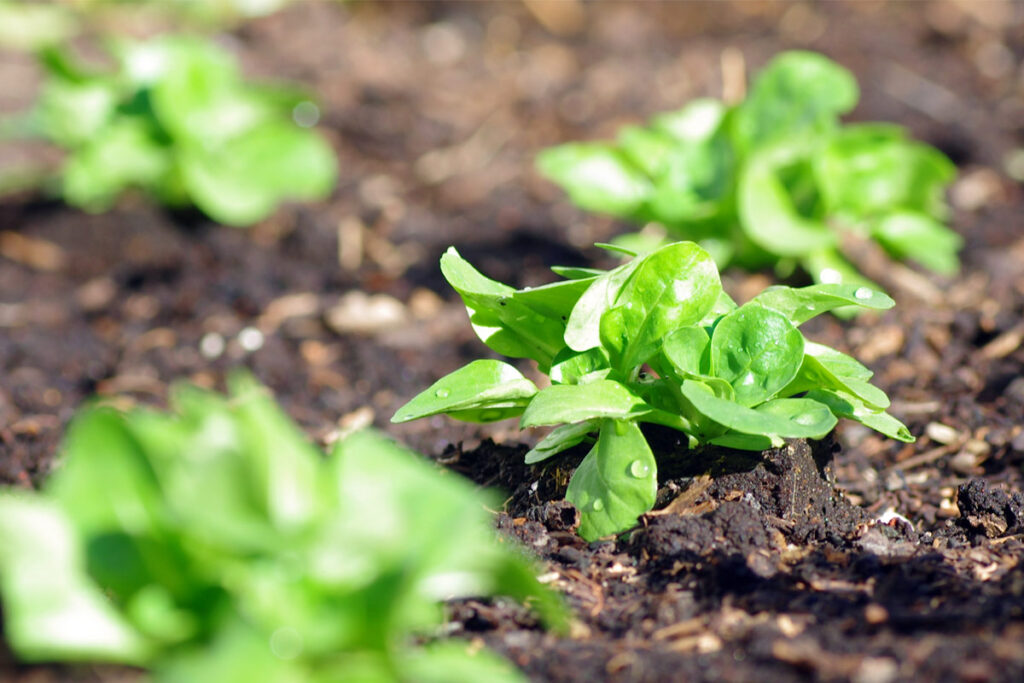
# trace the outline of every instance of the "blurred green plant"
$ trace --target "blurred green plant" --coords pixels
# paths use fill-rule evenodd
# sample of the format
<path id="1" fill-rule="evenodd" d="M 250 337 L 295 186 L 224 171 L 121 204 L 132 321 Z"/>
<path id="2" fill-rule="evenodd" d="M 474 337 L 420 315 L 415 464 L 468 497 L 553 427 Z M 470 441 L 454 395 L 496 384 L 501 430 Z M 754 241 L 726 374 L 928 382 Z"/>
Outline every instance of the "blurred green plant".
<path id="1" fill-rule="evenodd" d="M 949 217 L 943 194 L 955 175 L 955 166 L 935 148 L 910 140 L 899 126 L 876 123 L 841 125 L 839 117 L 854 108 L 860 94 L 852 73 L 817 53 L 794 51 L 780 54 L 758 74 L 745 100 L 733 106 L 711 99 L 697 99 L 678 111 L 657 115 L 647 127 L 630 126 L 622 129 L 616 142 L 571 143 L 544 150 L 536 162 L 541 173 L 562 187 L 579 207 L 637 222 L 661 224 L 674 237 L 695 240 L 705 247 L 722 267 L 733 264 L 752 269 L 772 265 L 785 277 L 798 265 L 818 283 L 872 285 L 847 259 L 848 241 L 873 240 L 895 259 L 909 259 L 942 274 L 956 273 L 962 238 L 942 223 Z M 631 234 L 616 242 L 631 248 L 651 248 L 650 242 Z"/>
<path id="2" fill-rule="evenodd" d="M 740 307 L 723 290 L 711 255 L 691 241 L 663 246 L 609 271 L 557 268 L 568 279 L 540 287 L 517 290 L 483 276 L 451 248 L 441 259 L 442 273 L 465 302 L 475 333 L 493 350 L 506 356 L 533 359 L 553 384 L 540 390 L 512 365 L 493 359 L 477 360 L 444 377 L 400 408 L 391 419 L 400 422 L 441 414 L 473 423 L 520 417 L 520 427 L 557 426 L 526 455 L 526 464 L 541 462 L 583 442 L 595 443 L 569 480 L 566 498 L 581 511 L 580 535 L 589 540 L 627 530 L 656 503 L 657 463 L 639 423 L 654 423 L 680 431 L 691 449 L 703 444 L 758 451 L 783 445 L 785 438 L 823 438 L 843 416 L 905 443 L 915 440 L 906 427 L 886 412 L 890 399 L 868 381 L 873 373 L 854 359 L 832 348 L 808 341 L 798 329 L 807 320 L 838 307 L 855 306 L 879 310 L 893 306 L 892 298 L 866 287 L 846 284 L 823 284 L 800 288 L 771 286 Z"/>
<path id="3" fill-rule="evenodd" d="M 455 640 L 432 640 L 443 620 L 442 600 L 463 596 L 506 595 L 529 600 L 549 626 L 565 625 L 561 600 L 538 583 L 526 558 L 498 539 L 485 506 L 501 504 L 456 475 L 444 473 L 378 435 L 361 431 L 337 443 L 326 459 L 312 447 L 257 383 L 246 375 L 234 377 L 230 399 L 182 385 L 173 393 L 174 415 L 136 409 L 125 414 L 102 406 L 85 410 L 72 422 L 59 466 L 40 493 L 0 491 L 0 580 L 6 640 L 24 661 L 105 661 L 144 666 L 158 681 L 267 681 L 518 681 L 523 678 L 503 659 Z"/>
<path id="4" fill-rule="evenodd" d="M 194 205 L 218 222 L 242 227 L 266 217 L 284 200 L 315 200 L 329 195 L 336 180 L 336 159 L 328 143 L 305 125 L 315 121 L 316 108 L 303 94 L 293 89 L 245 83 L 233 58 L 212 43 L 189 37 L 162 37 L 148 42 L 114 42 L 109 50 L 117 66 L 112 72 L 96 69 L 64 50 L 49 47 L 39 54 L 47 76 L 36 106 L 9 126 L 22 136 L 43 138 L 66 150 L 67 156 L 51 188 L 69 203 L 95 213 L 109 208 L 123 191 L 135 187 L 168 206 Z"/>

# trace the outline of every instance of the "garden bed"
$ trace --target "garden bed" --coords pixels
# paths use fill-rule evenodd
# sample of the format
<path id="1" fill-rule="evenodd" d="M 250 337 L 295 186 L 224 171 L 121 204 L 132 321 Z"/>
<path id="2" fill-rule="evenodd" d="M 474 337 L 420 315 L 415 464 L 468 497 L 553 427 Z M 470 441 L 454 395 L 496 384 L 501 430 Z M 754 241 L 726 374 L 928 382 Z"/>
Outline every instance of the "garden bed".
<path id="1" fill-rule="evenodd" d="M 279 15 L 245 24 L 230 39 L 251 73 L 301 80 L 321 94 L 325 125 L 339 154 L 340 187 L 329 203 L 286 211 L 247 232 L 212 225 L 192 214 L 168 214 L 130 199 L 108 214 L 92 216 L 26 196 L 0 203 L 0 480 L 30 487 L 48 473 L 70 414 L 94 393 L 125 402 L 164 404 L 169 381 L 181 378 L 216 387 L 230 367 L 249 366 L 314 439 L 325 440 L 340 427 L 371 423 L 483 485 L 501 487 L 512 496 L 497 523 L 541 555 L 548 582 L 567 594 L 576 621 L 569 639 L 546 635 L 516 606 L 468 601 L 451 606 L 455 633 L 483 639 L 538 680 L 796 679 L 915 680 L 1012 680 L 1024 677 L 1024 543 L 1024 347 L 1024 196 L 1003 168 L 1006 153 L 1022 145 L 1024 21 L 1018 6 L 953 2 L 918 6 L 878 3 L 590 6 L 578 34 L 571 15 L 533 16 L 521 4 L 295 4 Z M 621 226 L 577 212 L 530 170 L 536 150 L 570 139 L 610 136 L 619 125 L 735 85 L 738 54 L 752 68 L 789 46 L 820 50 L 856 72 L 864 93 L 856 120 L 891 120 L 946 152 L 962 169 L 953 191 L 954 226 L 966 239 L 961 275 L 948 280 L 889 265 L 867 250 L 858 265 L 897 299 L 896 309 L 846 322 L 819 318 L 804 328 L 808 338 L 847 350 L 868 364 L 919 441 L 906 446 L 847 423 L 828 444 L 796 443 L 759 459 L 714 451 L 678 455 L 662 472 L 660 500 L 679 514 L 651 514 L 624 540 L 587 544 L 572 533 L 573 511 L 559 504 L 571 458 L 544 476 L 522 464 L 524 435 L 507 422 L 480 428 L 439 418 L 393 427 L 386 422 L 396 408 L 435 379 L 481 354 L 461 304 L 440 278 L 436 259 L 450 243 L 490 277 L 522 286 L 548 282 L 547 266 L 607 263 L 589 244 L 615 234 Z M 0 73 L 19 86 L 4 94 L 3 107 L 29 102 L 33 72 L 21 57 L 2 55 Z M 741 301 L 768 283 L 767 276 L 730 273 L 725 286 Z M 67 671 L 5 665 L 4 677 L 60 680 Z M 75 671 L 87 680 L 107 670 Z"/>

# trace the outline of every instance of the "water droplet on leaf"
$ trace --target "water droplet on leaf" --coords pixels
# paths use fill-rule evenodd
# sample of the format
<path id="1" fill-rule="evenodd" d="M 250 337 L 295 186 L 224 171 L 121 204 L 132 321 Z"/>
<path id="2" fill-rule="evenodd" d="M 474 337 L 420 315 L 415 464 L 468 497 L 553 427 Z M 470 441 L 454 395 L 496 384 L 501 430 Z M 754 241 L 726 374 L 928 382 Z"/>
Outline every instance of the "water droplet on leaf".
<path id="1" fill-rule="evenodd" d="M 447 398 L 450 393 L 448 389 L 442 389 L 435 390 L 435 396 L 439 398 Z"/>
<path id="2" fill-rule="evenodd" d="M 630 466 L 629 469 L 631 475 L 636 478 L 643 478 L 650 472 L 650 466 L 646 463 L 639 459 L 633 461 Z"/>
<path id="3" fill-rule="evenodd" d="M 860 299 L 867 299 L 871 298 L 873 294 L 873 290 L 866 287 L 861 287 L 856 290 L 854 294 L 855 298 Z"/>
<path id="4" fill-rule="evenodd" d="M 599 511 L 603 510 L 604 506 L 602 499 L 595 499 L 592 505 L 592 509 L 595 511 Z"/>
<path id="5" fill-rule="evenodd" d="M 819 281 L 825 284 L 838 284 L 842 282 L 842 275 L 838 270 L 831 268 L 823 268 L 819 274 Z"/>

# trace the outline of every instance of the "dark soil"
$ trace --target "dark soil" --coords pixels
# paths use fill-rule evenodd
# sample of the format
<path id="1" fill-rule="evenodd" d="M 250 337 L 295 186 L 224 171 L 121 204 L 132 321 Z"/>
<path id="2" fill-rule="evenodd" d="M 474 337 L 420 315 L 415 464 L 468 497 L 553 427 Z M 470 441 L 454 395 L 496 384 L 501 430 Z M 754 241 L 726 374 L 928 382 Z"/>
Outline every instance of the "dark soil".
<path id="1" fill-rule="evenodd" d="M 250 367 L 315 440 L 327 439 L 337 427 L 370 422 L 484 485 L 503 488 L 511 495 L 497 523 L 540 556 L 546 582 L 564 592 L 575 616 L 569 638 L 544 634 L 525 609 L 502 601 L 453 604 L 454 633 L 479 638 L 510 657 L 536 680 L 736 680 L 975 681 L 1024 679 L 1024 241 L 1020 159 L 1007 168 L 1007 154 L 1024 145 L 1024 6 L 996 2 L 586 4 L 578 26 L 568 2 L 530 13 L 535 3 L 299 3 L 224 36 L 252 74 L 303 81 L 323 99 L 324 124 L 339 154 L 342 181 L 329 203 L 286 210 L 248 232 L 211 225 L 195 215 L 169 214 L 130 197 L 111 213 L 92 217 L 26 194 L 0 201 L 0 482 L 36 486 L 52 466 L 66 422 L 88 396 L 162 405 L 173 379 L 218 387 L 231 367 Z M 821 50 L 856 71 L 864 94 L 854 119 L 896 121 L 953 157 L 962 173 L 952 192 L 953 224 L 966 238 L 962 274 L 949 280 L 888 264 L 869 249 L 859 255 L 861 268 L 895 295 L 895 310 L 846 322 L 822 318 L 805 326 L 808 337 L 848 350 L 868 363 L 919 441 L 900 445 L 855 425 L 843 425 L 827 444 L 795 443 L 761 457 L 713 450 L 680 454 L 665 437 L 659 509 L 621 539 L 587 544 L 572 533 L 577 514 L 560 499 L 579 452 L 538 470 L 521 464 L 528 435 L 505 423 L 480 428 L 438 418 L 395 427 L 386 422 L 395 408 L 439 376 L 485 353 L 436 268 L 437 257 L 451 243 L 490 276 L 520 285 L 544 282 L 550 265 L 602 263 L 591 245 L 623 227 L 576 211 L 530 170 L 537 149 L 570 139 L 611 136 L 619 125 L 735 86 L 737 68 L 753 70 L 781 48 Z M 0 113 L 28 104 L 37 81 L 26 57 L 0 53 Z M 105 669 L 18 668 L 0 664 L 3 680 L 107 680 L 129 674 Z M 726 287 L 742 300 L 770 282 L 767 276 L 732 273 Z M 0 157 L 0 170 L 28 155 L 21 149 Z"/>

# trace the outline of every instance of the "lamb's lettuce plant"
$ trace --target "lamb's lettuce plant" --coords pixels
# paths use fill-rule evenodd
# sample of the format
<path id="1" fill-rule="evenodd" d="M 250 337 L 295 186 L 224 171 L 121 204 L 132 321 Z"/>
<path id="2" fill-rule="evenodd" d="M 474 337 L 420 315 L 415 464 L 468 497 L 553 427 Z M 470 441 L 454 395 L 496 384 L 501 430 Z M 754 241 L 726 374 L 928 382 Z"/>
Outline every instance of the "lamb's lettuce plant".
<path id="1" fill-rule="evenodd" d="M 817 315 L 843 305 L 885 310 L 894 304 L 888 296 L 861 285 L 821 284 L 800 288 L 773 285 L 740 307 L 723 291 L 716 266 L 709 253 L 693 242 L 678 242 L 659 248 L 608 271 L 557 268 L 567 279 L 536 288 L 516 289 L 486 278 L 451 249 L 441 258 L 442 273 L 465 301 L 473 327 L 483 342 L 503 356 L 532 359 L 552 383 L 541 390 L 515 367 L 499 360 L 477 360 L 439 380 L 398 410 L 391 420 L 401 422 L 438 414 L 479 423 L 519 416 L 521 427 L 556 426 L 526 456 L 526 463 L 538 463 L 582 442 L 594 443 L 569 482 L 566 498 L 582 511 L 581 535 L 588 540 L 627 530 L 654 504 L 657 487 L 657 461 L 639 425 L 651 422 L 681 431 L 692 449 L 704 443 L 756 451 L 782 445 L 785 438 L 821 438 L 833 430 L 839 416 L 852 419 L 898 440 L 914 441 L 906 427 L 885 411 L 890 402 L 882 391 L 868 382 L 873 373 L 849 355 L 805 339 L 798 326 Z"/>
<path id="2" fill-rule="evenodd" d="M 334 186 L 337 172 L 334 151 L 317 132 L 302 126 L 311 119 L 292 116 L 314 107 L 303 93 L 287 88 L 247 83 L 231 55 L 211 42 L 193 38 L 169 36 L 148 41 L 111 43 L 110 53 L 117 67 L 112 71 L 98 69 L 56 46 L 39 53 L 46 77 L 37 104 L 16 124 L 20 134 L 44 138 L 65 150 L 66 158 L 53 183 L 53 190 L 71 204 L 93 212 L 107 210 L 124 191 L 133 187 L 170 206 L 194 205 L 215 220 L 232 225 L 249 225 L 269 215 L 282 201 L 319 199 L 328 195 Z"/>
<path id="3" fill-rule="evenodd" d="M 656 116 L 646 127 L 626 126 L 614 142 L 569 143 L 543 151 L 537 159 L 540 172 L 563 188 L 580 207 L 637 222 L 660 224 L 675 238 L 698 241 L 723 267 L 731 263 L 752 269 L 774 264 L 783 276 L 799 265 L 817 282 L 871 285 L 844 254 L 851 240 L 873 240 L 894 259 L 911 260 L 942 274 L 956 273 L 962 238 L 943 224 L 949 215 L 943 193 L 956 174 L 954 165 L 938 150 L 908 138 L 904 130 L 895 125 L 872 123 L 842 125 L 839 117 L 853 109 L 860 93 L 852 73 L 821 55 L 808 52 L 786 52 L 775 58 L 757 76 L 746 99 L 732 107 L 712 99 L 697 99 L 680 110 Z M 639 244 L 634 235 L 622 244 Z"/>
<path id="4" fill-rule="evenodd" d="M 72 422 L 59 466 L 40 493 L 0 491 L 0 591 L 7 644 L 24 661 L 120 662 L 145 667 L 159 681 L 518 681 L 523 679 L 506 661 L 456 640 L 436 638 L 443 620 L 442 600 L 460 596 L 508 595 L 529 600 L 549 625 L 564 625 L 561 601 L 537 582 L 531 565 L 508 543 L 500 543 L 486 507 L 497 504 L 456 475 L 444 473 L 377 434 L 362 431 L 339 442 L 324 458 L 250 377 L 239 376 L 228 399 L 195 388 L 179 387 L 173 399 L 177 415 L 140 410 L 123 413 L 101 407 L 87 409 Z"/>

